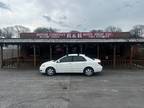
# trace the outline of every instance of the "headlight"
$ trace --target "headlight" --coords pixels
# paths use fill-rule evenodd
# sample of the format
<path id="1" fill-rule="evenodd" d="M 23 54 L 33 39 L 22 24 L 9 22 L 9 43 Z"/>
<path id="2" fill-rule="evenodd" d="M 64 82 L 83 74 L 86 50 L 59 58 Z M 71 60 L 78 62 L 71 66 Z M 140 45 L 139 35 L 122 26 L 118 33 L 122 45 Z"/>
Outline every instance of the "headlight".
<path id="1" fill-rule="evenodd" d="M 42 64 L 41 67 L 45 67 L 45 64 Z"/>

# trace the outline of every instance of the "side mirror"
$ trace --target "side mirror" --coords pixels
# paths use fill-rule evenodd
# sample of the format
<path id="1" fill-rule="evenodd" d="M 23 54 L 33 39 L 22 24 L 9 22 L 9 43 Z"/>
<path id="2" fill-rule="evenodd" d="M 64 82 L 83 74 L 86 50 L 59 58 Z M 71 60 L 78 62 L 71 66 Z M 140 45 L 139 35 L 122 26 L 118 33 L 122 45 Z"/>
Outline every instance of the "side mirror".
<path id="1" fill-rule="evenodd" d="M 60 63 L 59 59 L 58 61 L 57 59 L 56 63 Z"/>

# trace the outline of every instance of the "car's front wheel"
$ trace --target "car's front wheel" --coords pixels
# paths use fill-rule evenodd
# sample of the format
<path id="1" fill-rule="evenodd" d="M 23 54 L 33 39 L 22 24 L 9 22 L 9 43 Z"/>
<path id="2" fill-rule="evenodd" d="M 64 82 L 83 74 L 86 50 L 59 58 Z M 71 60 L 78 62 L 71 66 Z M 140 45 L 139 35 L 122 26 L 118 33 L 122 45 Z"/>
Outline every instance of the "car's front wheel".
<path id="1" fill-rule="evenodd" d="M 46 74 L 49 76 L 53 76 L 56 72 L 54 68 L 52 67 L 48 67 L 46 70 Z"/>
<path id="2" fill-rule="evenodd" d="M 94 72 L 93 68 L 89 67 L 88 67 L 84 69 L 84 75 L 88 76 L 92 76 L 94 73 Z"/>

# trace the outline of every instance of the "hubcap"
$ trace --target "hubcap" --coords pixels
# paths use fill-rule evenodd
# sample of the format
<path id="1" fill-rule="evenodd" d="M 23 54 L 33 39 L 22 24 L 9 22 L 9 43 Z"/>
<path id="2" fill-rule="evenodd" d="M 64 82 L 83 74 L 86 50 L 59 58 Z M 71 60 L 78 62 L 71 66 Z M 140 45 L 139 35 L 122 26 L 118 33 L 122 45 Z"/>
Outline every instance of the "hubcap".
<path id="1" fill-rule="evenodd" d="M 53 75 L 54 74 L 54 70 L 52 69 L 48 69 L 47 72 L 48 75 Z"/>
<path id="2" fill-rule="evenodd" d="M 89 76 L 93 74 L 92 69 L 86 69 L 85 74 Z"/>

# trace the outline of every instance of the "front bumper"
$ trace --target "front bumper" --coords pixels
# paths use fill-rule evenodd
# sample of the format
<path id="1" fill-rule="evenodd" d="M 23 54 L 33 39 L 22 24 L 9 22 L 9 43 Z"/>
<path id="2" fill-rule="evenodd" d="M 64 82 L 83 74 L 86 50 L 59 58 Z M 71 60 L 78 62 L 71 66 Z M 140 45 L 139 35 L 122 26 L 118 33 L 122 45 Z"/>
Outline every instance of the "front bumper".
<path id="1" fill-rule="evenodd" d="M 39 70 L 40 73 L 45 73 L 45 68 L 44 67 L 40 67 Z"/>

